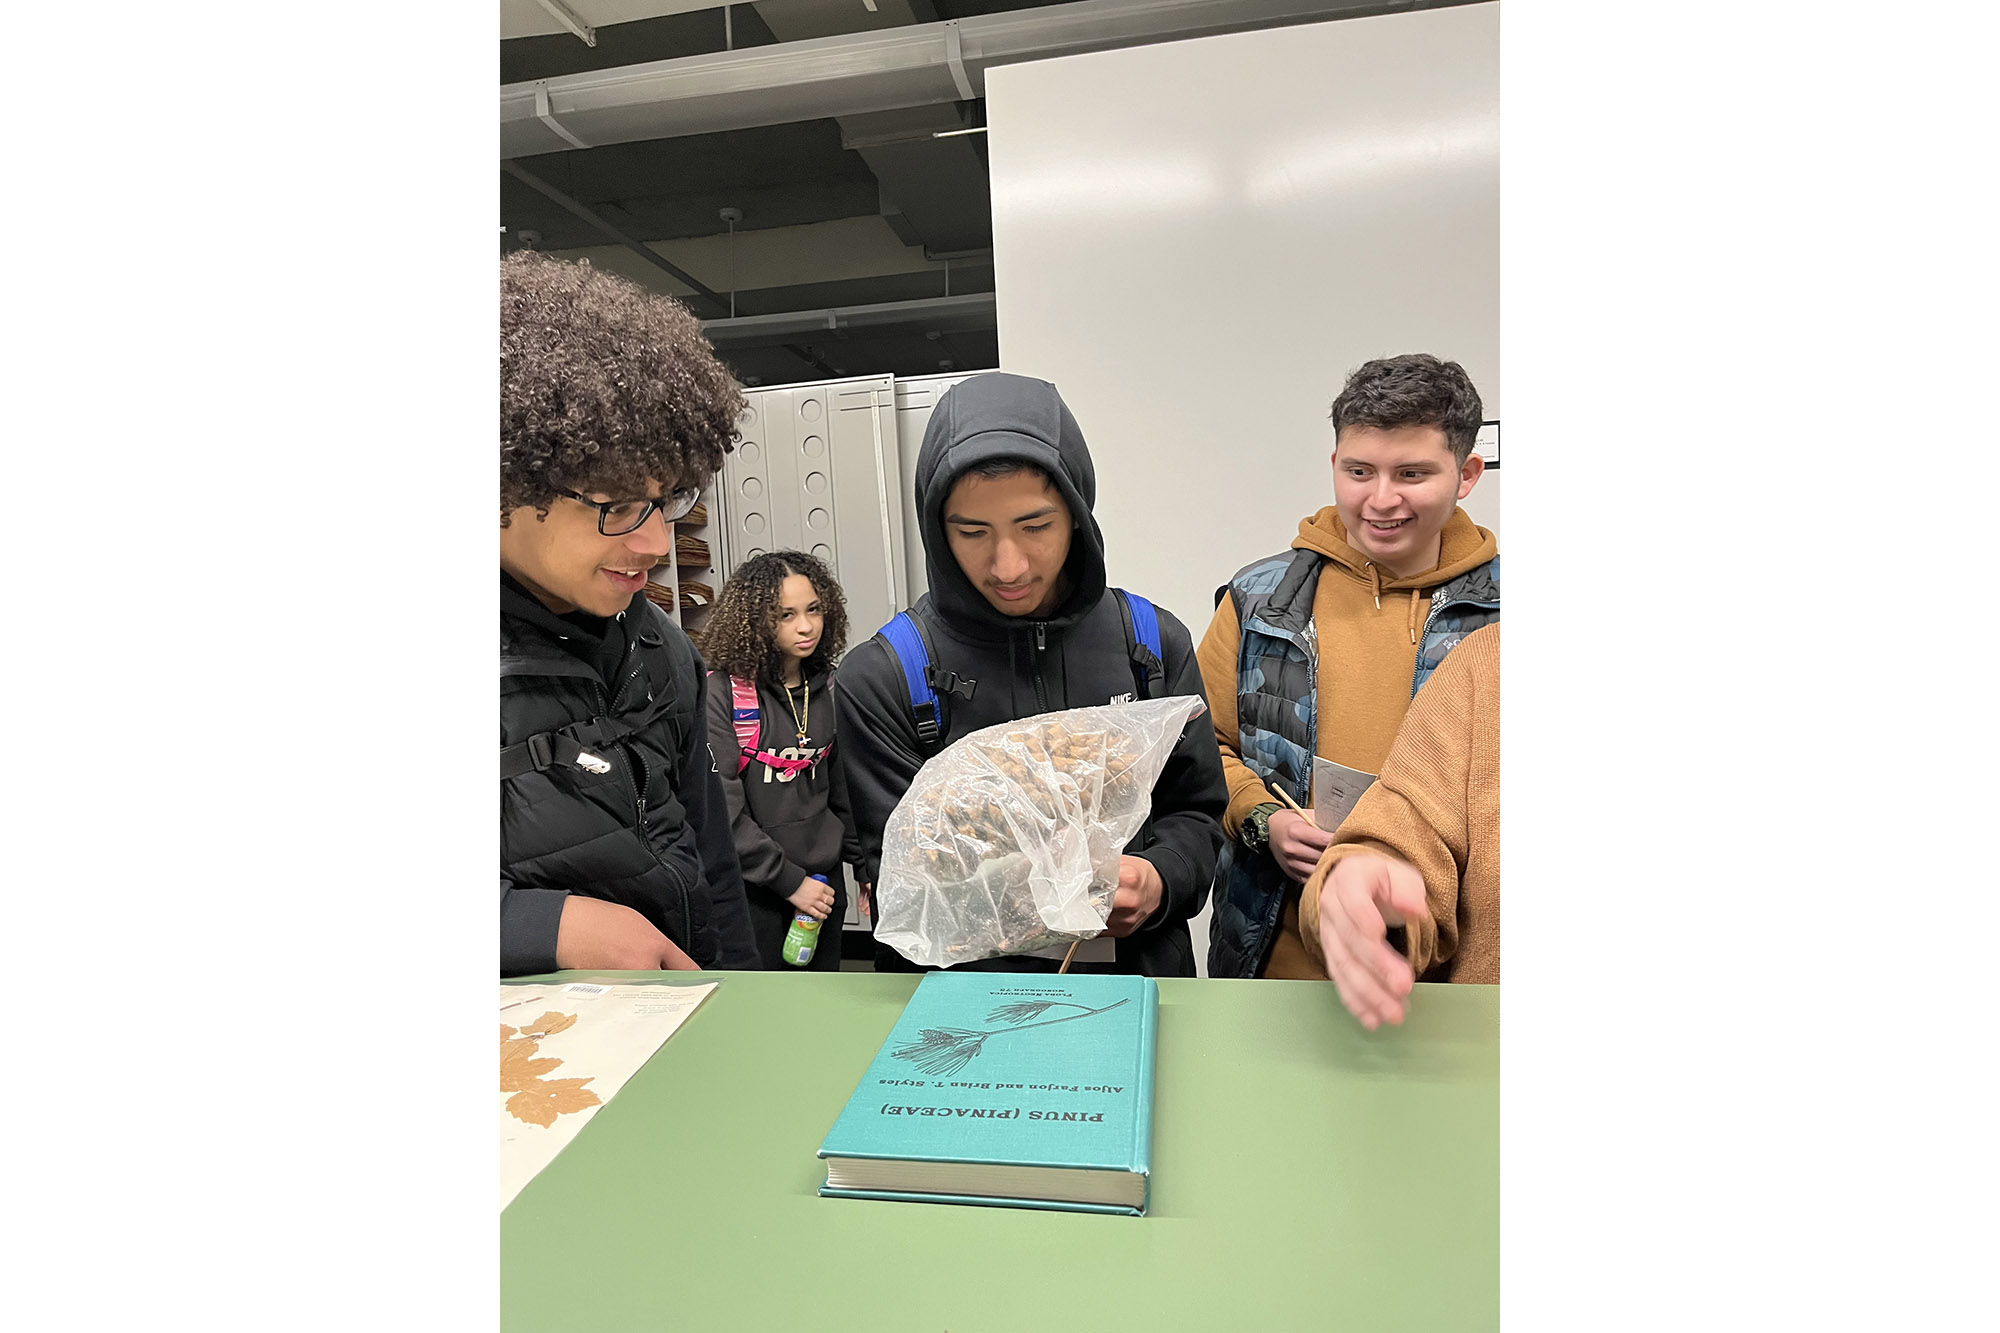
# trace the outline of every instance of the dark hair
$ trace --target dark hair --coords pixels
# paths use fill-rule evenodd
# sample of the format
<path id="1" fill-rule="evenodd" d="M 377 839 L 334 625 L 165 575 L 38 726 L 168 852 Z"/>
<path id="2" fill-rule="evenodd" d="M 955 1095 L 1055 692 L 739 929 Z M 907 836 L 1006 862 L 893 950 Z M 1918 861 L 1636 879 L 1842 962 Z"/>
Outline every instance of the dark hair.
<path id="1" fill-rule="evenodd" d="M 785 578 L 796 573 L 808 579 L 819 601 L 824 618 L 820 639 L 801 669 L 827 667 L 845 650 L 848 627 L 844 594 L 827 566 L 816 557 L 796 551 L 784 550 L 760 554 L 744 562 L 729 577 L 694 638 L 709 668 L 772 685 L 780 685 L 783 657 L 774 636 L 780 589 Z"/>
<path id="2" fill-rule="evenodd" d="M 1458 465 L 1463 466 L 1471 454 L 1484 412 L 1479 394 L 1461 365 L 1424 354 L 1407 354 L 1368 361 L 1350 374 L 1338 397 L 1332 403 L 1330 418 L 1336 432 L 1353 425 L 1382 429 L 1426 425 L 1441 427 Z"/>
<path id="3" fill-rule="evenodd" d="M 649 479 L 666 486 L 701 486 L 720 467 L 746 405 L 739 389 L 700 332 L 698 323 L 677 301 L 581 263 L 567 263 L 521 249 L 501 260 L 500 506 L 503 524 L 511 510 L 531 505 L 544 514 L 562 490 L 599 491 L 620 499 L 641 496 Z"/>
<path id="4" fill-rule="evenodd" d="M 1036 464 L 1022 459 L 1006 458 L 991 458 L 969 467 L 954 480 L 954 485 L 967 477 L 976 476 L 990 480 L 997 480 L 1023 472 L 1031 473 L 1041 478 L 1045 486 L 1053 487 L 1054 482 L 1047 470 Z"/>

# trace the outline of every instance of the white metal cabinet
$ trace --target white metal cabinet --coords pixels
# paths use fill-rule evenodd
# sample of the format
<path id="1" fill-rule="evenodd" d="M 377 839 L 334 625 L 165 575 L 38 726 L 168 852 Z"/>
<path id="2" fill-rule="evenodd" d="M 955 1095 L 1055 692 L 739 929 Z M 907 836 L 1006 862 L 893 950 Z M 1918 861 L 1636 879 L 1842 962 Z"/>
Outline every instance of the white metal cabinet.
<path id="1" fill-rule="evenodd" d="M 938 401 L 950 387 L 980 372 L 963 372 L 899 379 L 895 382 L 896 430 L 904 484 L 899 495 L 905 538 L 903 556 L 908 601 L 914 602 L 929 588 L 919 517 L 915 505 L 914 483 L 916 466 L 927 424 Z"/>
<path id="2" fill-rule="evenodd" d="M 747 391 L 741 440 L 726 458 L 720 480 L 720 556 L 727 571 L 760 553 L 781 549 L 801 549 L 829 563 L 847 598 L 851 643 L 865 640 L 906 604 L 904 511 L 897 498 L 904 486 L 896 435 L 895 380 L 884 375 Z"/>

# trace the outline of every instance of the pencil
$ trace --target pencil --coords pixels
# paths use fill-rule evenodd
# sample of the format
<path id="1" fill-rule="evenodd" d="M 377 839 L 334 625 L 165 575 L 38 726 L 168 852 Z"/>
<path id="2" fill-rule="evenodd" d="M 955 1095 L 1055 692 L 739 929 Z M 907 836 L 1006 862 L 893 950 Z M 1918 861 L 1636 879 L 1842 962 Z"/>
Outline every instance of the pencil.
<path id="1" fill-rule="evenodd" d="M 1268 788 L 1286 805 L 1293 811 L 1310 816 L 1309 812 L 1305 811 L 1282 787 L 1273 785 Z"/>

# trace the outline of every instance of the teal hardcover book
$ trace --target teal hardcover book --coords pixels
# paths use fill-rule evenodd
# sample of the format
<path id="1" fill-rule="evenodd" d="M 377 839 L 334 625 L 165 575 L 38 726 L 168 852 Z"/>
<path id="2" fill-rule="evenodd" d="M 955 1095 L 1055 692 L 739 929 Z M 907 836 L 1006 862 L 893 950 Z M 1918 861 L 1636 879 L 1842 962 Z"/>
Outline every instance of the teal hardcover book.
<path id="1" fill-rule="evenodd" d="M 1151 1120 L 1158 988 L 1152 979 L 1132 976 L 937 972 L 926 975 L 817 1152 L 828 1165 L 821 1195 L 1143 1214 L 1149 1197 Z"/>

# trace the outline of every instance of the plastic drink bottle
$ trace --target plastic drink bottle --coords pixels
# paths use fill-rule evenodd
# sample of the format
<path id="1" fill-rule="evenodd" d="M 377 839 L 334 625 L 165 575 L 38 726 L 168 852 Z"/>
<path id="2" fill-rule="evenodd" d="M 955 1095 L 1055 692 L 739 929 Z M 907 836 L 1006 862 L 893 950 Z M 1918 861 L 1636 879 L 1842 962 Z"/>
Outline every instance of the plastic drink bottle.
<path id="1" fill-rule="evenodd" d="M 808 913 L 798 912 L 794 917 L 782 944 L 782 958 L 787 964 L 803 967 L 809 964 L 814 954 L 822 922 Z M 825 875 L 816 874 L 809 877 L 822 883 L 830 883 Z"/>

